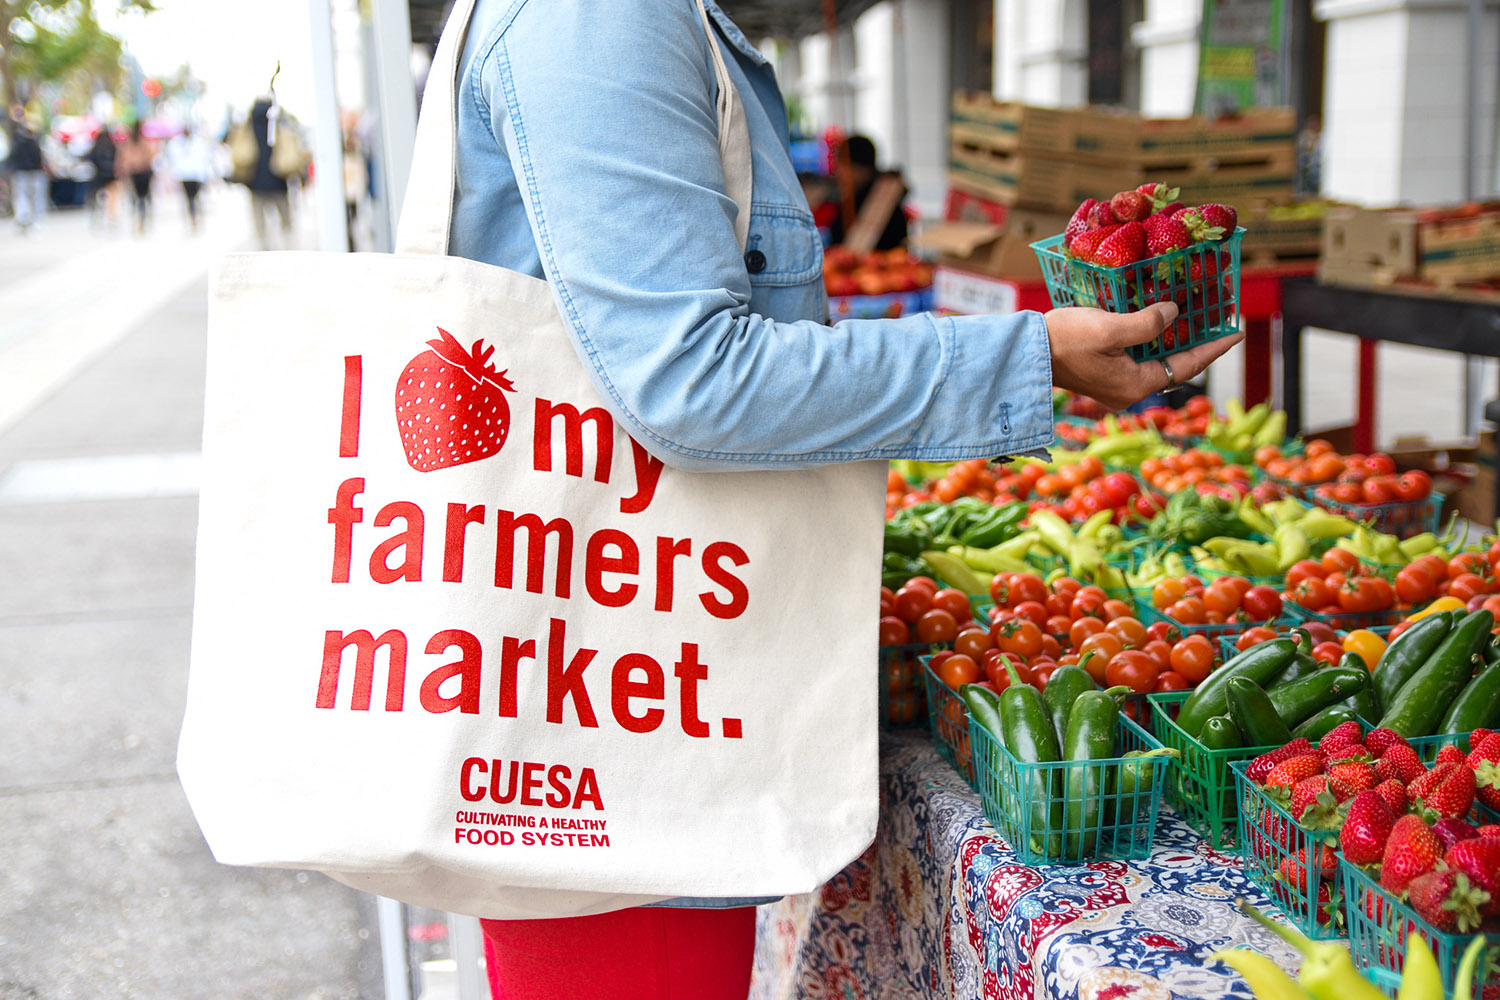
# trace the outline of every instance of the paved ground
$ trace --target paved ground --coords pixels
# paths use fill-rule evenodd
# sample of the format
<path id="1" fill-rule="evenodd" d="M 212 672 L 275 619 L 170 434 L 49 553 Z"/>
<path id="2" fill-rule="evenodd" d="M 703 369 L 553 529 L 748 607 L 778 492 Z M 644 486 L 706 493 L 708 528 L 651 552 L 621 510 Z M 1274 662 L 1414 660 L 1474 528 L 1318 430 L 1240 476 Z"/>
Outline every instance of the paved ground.
<path id="1" fill-rule="evenodd" d="M 186 234 L 179 201 L 166 201 L 148 235 L 92 228 L 85 214 L 55 215 L 29 238 L 0 228 L 0 998 L 355 998 L 384 996 L 373 901 L 315 874 L 218 866 L 206 848 L 174 775 L 175 746 L 184 700 L 191 616 L 197 456 L 200 439 L 207 267 L 218 252 L 247 243 L 248 210 L 239 191 L 214 192 L 209 223 L 201 235 Z"/>

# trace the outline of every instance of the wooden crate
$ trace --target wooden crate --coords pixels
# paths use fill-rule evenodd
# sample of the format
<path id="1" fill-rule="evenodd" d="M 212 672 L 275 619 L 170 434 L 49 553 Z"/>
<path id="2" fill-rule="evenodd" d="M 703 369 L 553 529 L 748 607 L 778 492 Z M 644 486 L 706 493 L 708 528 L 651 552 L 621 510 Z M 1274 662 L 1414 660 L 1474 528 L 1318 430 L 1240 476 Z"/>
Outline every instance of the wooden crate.
<path id="1" fill-rule="evenodd" d="M 1424 212 L 1419 219 L 1418 244 L 1418 273 L 1421 278 L 1443 285 L 1488 281 L 1500 277 L 1500 206 L 1475 204 L 1448 211 Z"/>
<path id="2" fill-rule="evenodd" d="M 987 93 L 963 92 L 954 96 L 951 104 L 950 137 L 953 141 L 963 141 L 1002 151 L 1028 151 L 1065 155 L 1074 152 L 1076 131 L 1080 120 L 1090 112 L 1066 109 L 1045 108 L 1013 102 L 997 101 Z"/>
<path id="3" fill-rule="evenodd" d="M 1318 275 L 1321 282 L 1366 287 L 1386 285 L 1403 280 L 1412 280 L 1418 278 L 1418 213 L 1409 210 L 1393 209 L 1373 209 L 1354 206 L 1331 208 L 1324 219 Z"/>
<path id="4" fill-rule="evenodd" d="M 1272 266 L 1286 263 L 1317 260 L 1321 252 L 1324 218 L 1329 207 L 1328 203 L 1318 201 L 1291 207 L 1262 203 L 1239 206 L 1239 223 L 1247 229 L 1242 242 L 1242 259 L 1249 266 Z"/>

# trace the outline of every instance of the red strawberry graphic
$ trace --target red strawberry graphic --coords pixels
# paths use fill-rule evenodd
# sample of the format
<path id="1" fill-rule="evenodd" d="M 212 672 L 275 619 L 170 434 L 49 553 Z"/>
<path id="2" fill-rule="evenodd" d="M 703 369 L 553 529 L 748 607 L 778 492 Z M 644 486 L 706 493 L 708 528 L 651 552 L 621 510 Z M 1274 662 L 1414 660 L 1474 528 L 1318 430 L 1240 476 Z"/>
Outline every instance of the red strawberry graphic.
<path id="1" fill-rule="evenodd" d="M 510 409 L 504 393 L 516 387 L 488 361 L 495 351 L 478 339 L 467 351 L 445 330 L 438 328 L 441 339 L 426 342 L 433 348 L 411 359 L 399 379 L 395 395 L 395 409 L 403 446 L 410 466 L 421 472 L 473 462 L 498 453 L 506 439 L 510 423 Z"/>

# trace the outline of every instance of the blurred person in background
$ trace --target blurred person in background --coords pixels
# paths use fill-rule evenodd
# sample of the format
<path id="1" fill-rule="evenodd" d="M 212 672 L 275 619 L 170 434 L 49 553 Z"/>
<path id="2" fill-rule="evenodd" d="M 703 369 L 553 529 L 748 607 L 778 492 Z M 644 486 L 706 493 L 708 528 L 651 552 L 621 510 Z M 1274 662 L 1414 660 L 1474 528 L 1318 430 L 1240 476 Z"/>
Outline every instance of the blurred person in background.
<path id="1" fill-rule="evenodd" d="M 116 158 L 117 176 L 128 182 L 134 213 L 136 232 L 144 234 L 150 221 L 151 205 L 151 189 L 157 150 L 155 142 L 144 135 L 143 124 L 139 119 L 132 124 L 129 136 L 118 149 Z"/>
<path id="2" fill-rule="evenodd" d="M 204 185 L 217 177 L 214 147 L 195 126 L 188 124 L 182 134 L 168 142 L 166 153 L 169 166 L 181 185 L 184 193 L 190 231 L 195 233 L 199 230 L 200 220 L 199 196 Z"/>
<path id="3" fill-rule="evenodd" d="M 360 206 L 367 195 L 369 168 L 358 137 L 353 131 L 346 131 L 344 135 L 342 164 L 346 205 L 346 220 L 350 249 L 356 248 L 356 227 L 359 217 Z"/>
<path id="4" fill-rule="evenodd" d="M 97 224 L 101 211 L 107 226 L 112 229 L 117 221 L 119 183 L 116 173 L 116 157 L 117 149 L 111 123 L 105 122 L 100 125 L 85 159 L 94 167 L 94 175 L 90 182 L 88 201 L 91 223 Z"/>
<path id="5" fill-rule="evenodd" d="M 41 146 L 36 132 L 29 121 L 24 107 L 17 103 L 10 111 L 10 152 L 7 164 L 12 176 L 12 194 L 15 220 L 20 233 L 27 234 L 46 211 L 48 183 Z"/>
<path id="6" fill-rule="evenodd" d="M 878 169 L 876 147 L 872 140 L 862 135 L 851 135 L 844 142 L 845 155 L 840 157 L 841 169 L 846 158 L 849 179 L 853 188 L 853 207 L 856 218 L 863 207 L 875 184 L 883 176 L 889 176 L 901 181 L 900 171 L 882 171 Z M 875 245 L 875 250 L 888 250 L 905 244 L 908 234 L 908 220 L 903 207 L 898 203 L 886 223 Z M 842 210 L 832 215 L 829 225 L 832 245 L 843 244 L 846 235 Z M 834 196 L 836 204 L 840 195 L 836 192 Z M 903 181 L 903 201 L 905 188 Z"/>
<path id="7" fill-rule="evenodd" d="M 273 170 L 271 162 L 275 139 L 276 120 L 274 99 L 270 96 L 262 96 L 255 101 L 244 124 L 228 140 L 234 161 L 232 179 L 244 184 L 250 190 L 252 221 L 261 250 L 271 249 L 269 217 L 273 211 L 277 214 L 283 239 L 289 246 L 293 228 L 287 178 Z"/>

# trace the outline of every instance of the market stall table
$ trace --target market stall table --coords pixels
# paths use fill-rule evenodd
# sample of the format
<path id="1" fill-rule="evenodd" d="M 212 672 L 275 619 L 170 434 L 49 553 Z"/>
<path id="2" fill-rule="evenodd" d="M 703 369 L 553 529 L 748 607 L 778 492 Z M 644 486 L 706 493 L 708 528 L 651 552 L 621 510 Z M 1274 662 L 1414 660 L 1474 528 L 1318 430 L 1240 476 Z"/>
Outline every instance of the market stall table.
<path id="1" fill-rule="evenodd" d="M 1500 303 L 1456 293 L 1440 294 L 1325 285 L 1306 278 L 1286 282 L 1282 289 L 1284 326 L 1282 362 L 1288 433 L 1295 434 L 1301 429 L 1302 405 L 1301 349 L 1304 328 L 1313 327 L 1360 337 L 1357 406 L 1353 441 L 1354 451 L 1366 453 L 1374 449 L 1377 400 L 1376 375 L 1376 345 L 1381 340 L 1484 357 L 1500 357 Z"/>
<path id="2" fill-rule="evenodd" d="M 936 752 L 926 731 L 886 732 L 881 744 L 881 824 L 876 844 L 816 893 L 792 897 L 761 908 L 752 999 L 885 1000 L 1000 998 L 1007 1000 L 1208 1000 L 1252 998 L 1247 985 L 1228 967 L 1208 959 L 1217 949 L 1244 946 L 1269 955 L 1290 972 L 1301 964 L 1290 948 L 1235 909 L 1238 897 L 1266 907 L 1268 900 L 1248 883 L 1239 856 L 1213 851 L 1165 807 L 1158 822 L 1155 851 L 1144 861 L 1037 867 L 1023 866 L 982 816 L 978 797 Z"/>

